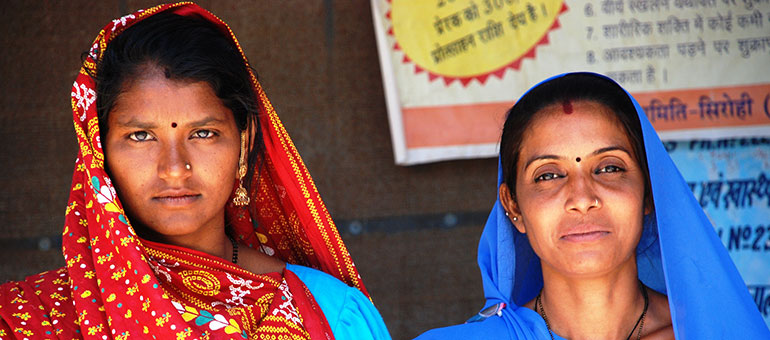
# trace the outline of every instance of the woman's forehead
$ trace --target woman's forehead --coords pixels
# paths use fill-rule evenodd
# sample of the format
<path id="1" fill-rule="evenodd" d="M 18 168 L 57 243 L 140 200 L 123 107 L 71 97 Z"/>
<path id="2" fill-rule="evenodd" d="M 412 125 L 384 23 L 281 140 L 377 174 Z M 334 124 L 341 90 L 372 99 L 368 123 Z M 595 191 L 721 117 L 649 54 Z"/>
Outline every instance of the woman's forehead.
<path id="1" fill-rule="evenodd" d="M 109 126 L 120 125 L 135 121 L 146 123 L 170 124 L 174 123 L 183 124 L 189 121 L 207 120 L 212 121 L 222 120 L 227 121 L 234 120 L 232 113 L 216 95 L 209 84 L 201 81 L 197 82 L 183 81 L 168 79 L 161 73 L 155 73 L 155 75 L 135 79 L 126 85 L 122 92 L 118 97 L 109 117 Z"/>
<path id="2" fill-rule="evenodd" d="M 538 111 L 523 136 L 521 143 L 521 153 L 535 152 L 576 153 L 575 157 L 580 156 L 587 150 L 592 148 L 596 149 L 610 145 L 622 145 L 627 149 L 631 149 L 630 141 L 618 117 L 607 106 L 595 101 L 580 100 L 576 101 L 554 103 Z"/>

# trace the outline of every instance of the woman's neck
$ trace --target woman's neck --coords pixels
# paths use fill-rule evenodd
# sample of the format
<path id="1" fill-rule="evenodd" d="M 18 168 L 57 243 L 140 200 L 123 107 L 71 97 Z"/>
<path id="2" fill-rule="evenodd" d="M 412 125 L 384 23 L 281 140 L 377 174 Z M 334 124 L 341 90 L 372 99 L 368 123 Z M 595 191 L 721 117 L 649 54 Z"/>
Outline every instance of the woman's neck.
<path id="1" fill-rule="evenodd" d="M 555 271 L 543 263 L 543 272 L 544 286 L 541 297 L 541 303 L 545 312 L 551 331 L 571 340 L 592 339 L 625 339 L 634 327 L 644 308 L 644 299 L 639 287 L 635 258 L 632 257 L 617 270 L 602 276 L 587 278 L 577 278 L 569 277 Z M 534 306 L 536 311 L 540 313 L 538 306 Z"/>
<path id="2" fill-rule="evenodd" d="M 179 237 L 174 239 L 171 243 L 174 244 L 203 252 L 226 260 L 231 260 L 233 251 L 231 243 L 225 231 L 223 229 L 221 232 L 215 233 L 210 233 L 206 238 L 199 238 Z"/>
<path id="3" fill-rule="evenodd" d="M 223 222 L 221 227 L 208 229 L 195 234 L 177 235 L 163 235 L 146 226 L 138 226 L 137 231 L 141 237 L 145 238 L 151 241 L 179 246 L 191 249 L 224 259 L 231 260 L 232 252 L 232 244 L 227 235 L 225 229 Z"/>

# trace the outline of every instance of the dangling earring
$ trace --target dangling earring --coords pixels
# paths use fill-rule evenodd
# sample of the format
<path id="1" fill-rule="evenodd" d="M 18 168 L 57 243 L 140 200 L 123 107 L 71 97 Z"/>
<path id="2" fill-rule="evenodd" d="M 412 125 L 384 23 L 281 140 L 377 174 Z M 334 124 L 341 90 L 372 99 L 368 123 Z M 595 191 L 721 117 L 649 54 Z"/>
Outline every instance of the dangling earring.
<path id="1" fill-rule="evenodd" d="M 234 205 L 239 206 L 244 206 L 249 205 L 250 199 L 246 190 L 243 185 L 243 179 L 247 173 L 246 154 L 246 131 L 241 131 L 241 143 L 240 148 L 239 167 L 237 171 L 239 185 L 235 192 L 235 196 L 233 200 Z"/>

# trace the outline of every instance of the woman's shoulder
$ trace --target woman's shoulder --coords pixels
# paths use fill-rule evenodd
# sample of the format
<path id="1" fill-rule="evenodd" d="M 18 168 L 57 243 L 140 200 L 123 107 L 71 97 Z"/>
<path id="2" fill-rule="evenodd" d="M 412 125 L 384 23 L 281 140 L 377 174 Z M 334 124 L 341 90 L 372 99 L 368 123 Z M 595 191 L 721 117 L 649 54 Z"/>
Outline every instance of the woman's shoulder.
<path id="1" fill-rule="evenodd" d="M 18 281 L 9 281 L 0 285 L 0 306 L 4 307 L 10 304 L 29 304 L 34 303 L 42 305 L 48 305 L 52 300 L 60 301 L 69 300 L 70 282 L 66 268 L 60 268 L 56 270 L 52 270 L 32 275 Z"/>
<path id="2" fill-rule="evenodd" d="M 69 277 L 66 268 L 63 267 L 58 269 L 47 271 L 32 275 L 18 281 L 10 281 L 0 284 L 0 296 L 11 294 L 19 295 L 23 293 L 24 290 L 32 290 L 40 292 L 44 292 L 50 290 L 60 291 L 69 290 Z M 35 294 L 40 296 L 40 293 Z"/>
<path id="3" fill-rule="evenodd" d="M 29 276 L 22 280 L 6 282 L 0 286 L 0 329 L 7 328 L 18 329 L 22 332 L 29 331 L 31 327 L 49 327 L 52 331 L 61 332 L 68 331 L 64 334 L 74 334 L 76 327 L 75 323 L 66 322 L 52 323 L 51 318 L 70 316 L 75 315 L 70 293 L 70 281 L 66 268 L 44 272 Z"/>
<path id="4" fill-rule="evenodd" d="M 420 340 L 457 339 L 526 339 L 541 338 L 548 335 L 546 326 L 542 318 L 534 311 L 526 307 L 504 306 L 495 313 L 489 313 L 491 306 L 477 314 L 482 317 L 475 317 L 463 324 L 429 330 L 416 338 Z M 554 339 L 563 339 L 555 335 Z"/>
<path id="5" fill-rule="evenodd" d="M 324 272 L 311 268 L 299 265 L 287 264 L 286 269 L 294 273 L 305 285 L 311 293 L 323 312 L 334 334 L 336 339 L 390 339 L 390 336 L 380 314 L 368 298 L 356 288 L 348 286 L 338 279 Z"/>
<path id="6" fill-rule="evenodd" d="M 506 339 L 505 334 L 507 334 L 507 329 L 504 319 L 495 315 L 482 321 L 466 323 L 428 330 L 419 336 L 415 340 L 434 340 L 444 339 L 448 340 L 457 339 L 491 339 L 495 338 Z"/>
<path id="7" fill-rule="evenodd" d="M 645 328 L 643 339 L 650 340 L 674 339 L 674 333 L 667 296 L 650 289 L 649 298 L 649 302 L 648 321 L 644 324 Z"/>
<path id="8" fill-rule="evenodd" d="M 324 312 L 332 327 L 344 309 L 350 309 L 357 310 L 363 308 L 368 308 L 372 302 L 357 289 L 349 286 L 338 279 L 326 273 L 319 270 L 299 265 L 287 264 L 286 269 L 294 273 L 303 283 L 308 289 L 318 304 Z"/>
<path id="9" fill-rule="evenodd" d="M 297 275 L 300 279 L 312 292 L 315 290 L 322 290 L 328 292 L 343 293 L 351 289 L 357 291 L 359 290 L 347 285 L 331 275 L 319 270 L 301 265 L 289 264 L 287 263 L 285 268 Z"/>

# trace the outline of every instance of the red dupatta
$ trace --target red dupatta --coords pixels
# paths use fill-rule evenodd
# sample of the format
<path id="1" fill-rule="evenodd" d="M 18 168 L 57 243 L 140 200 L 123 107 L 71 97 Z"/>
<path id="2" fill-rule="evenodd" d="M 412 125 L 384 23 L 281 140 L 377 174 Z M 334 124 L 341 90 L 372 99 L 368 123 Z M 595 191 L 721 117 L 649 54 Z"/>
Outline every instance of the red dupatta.
<path id="1" fill-rule="evenodd" d="M 95 103 L 96 97 L 94 80 L 88 73 L 96 73 L 96 62 L 112 39 L 136 22 L 162 11 L 200 17 L 213 23 L 232 41 L 249 65 L 231 29 L 216 16 L 192 3 L 184 2 L 153 7 L 113 20 L 97 36 L 73 86 L 71 99 L 75 129 L 80 150 L 76 163 L 63 233 L 63 250 L 66 266 L 55 271 L 46 272 L 0 286 L 0 338 L 81 338 L 104 339 L 150 338 L 161 339 L 249 338 L 287 336 L 291 338 L 333 338 L 329 326 L 306 286 L 290 271 L 256 276 L 226 261 L 201 252 L 139 239 L 127 219 L 105 168 Z M 287 262 L 317 268 L 360 290 L 368 296 L 350 256 L 298 153 L 256 77 L 249 71 L 258 100 L 259 122 L 265 146 L 265 156 L 261 171 L 251 178 L 251 204 L 247 207 L 228 206 L 225 215 L 242 242 Z"/>

